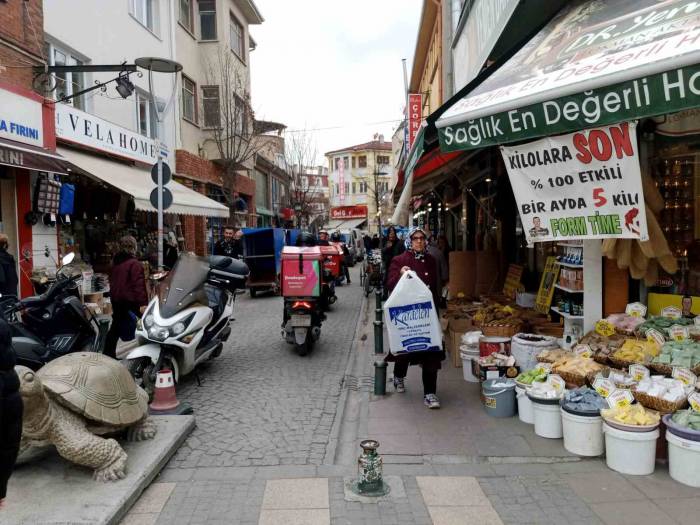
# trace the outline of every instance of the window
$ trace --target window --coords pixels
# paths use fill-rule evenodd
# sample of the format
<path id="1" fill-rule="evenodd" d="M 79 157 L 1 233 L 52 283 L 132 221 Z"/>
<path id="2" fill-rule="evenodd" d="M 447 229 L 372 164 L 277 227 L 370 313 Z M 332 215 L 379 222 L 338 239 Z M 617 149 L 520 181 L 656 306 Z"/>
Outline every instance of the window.
<path id="1" fill-rule="evenodd" d="M 235 132 L 238 134 L 243 136 L 247 135 L 248 127 L 248 116 L 246 104 L 242 98 L 235 96 L 235 115 L 234 113 L 235 121 Z"/>
<path id="2" fill-rule="evenodd" d="M 255 197 L 256 207 L 268 208 L 269 205 L 268 200 L 268 175 L 257 170 L 255 170 L 255 176 L 256 184 Z"/>
<path id="3" fill-rule="evenodd" d="M 346 169 L 350 168 L 350 163 L 348 157 L 345 157 L 343 158 L 344 162 L 344 166 Z"/>
<path id="4" fill-rule="evenodd" d="M 336 171 L 339 170 L 339 164 L 340 158 L 336 157 L 334 160 L 334 166 Z"/>
<path id="5" fill-rule="evenodd" d="M 344 184 L 344 188 L 345 194 L 349 194 L 350 192 L 349 190 L 350 184 L 349 182 L 345 182 Z"/>
<path id="6" fill-rule="evenodd" d="M 200 0 L 199 3 L 200 31 L 200 36 L 201 40 L 217 40 L 216 11 L 216 0 Z"/>
<path id="7" fill-rule="evenodd" d="M 196 104 L 196 84 L 184 75 L 182 78 L 182 115 L 184 119 L 194 123 L 197 121 Z"/>
<path id="8" fill-rule="evenodd" d="M 189 32 L 193 32 L 193 21 L 192 0 L 179 0 L 179 21 Z"/>
<path id="9" fill-rule="evenodd" d="M 354 182 L 352 182 L 352 194 L 355 194 L 356 192 L 356 183 Z"/>
<path id="10" fill-rule="evenodd" d="M 364 155 L 358 157 L 358 167 L 361 168 L 366 168 L 367 166 L 367 157 Z"/>
<path id="11" fill-rule="evenodd" d="M 366 194 L 367 192 L 367 182 L 363 182 L 360 182 L 359 193 L 362 194 Z"/>
<path id="12" fill-rule="evenodd" d="M 356 158 L 353 156 L 351 159 L 351 163 L 353 170 L 356 166 Z"/>
<path id="13" fill-rule="evenodd" d="M 131 0 L 130 5 L 131 13 L 136 20 L 153 33 L 158 33 L 158 4 L 156 0 Z"/>
<path id="14" fill-rule="evenodd" d="M 377 157 L 377 164 L 380 165 L 386 165 L 390 163 L 389 156 L 380 155 L 378 156 Z"/>
<path id="15" fill-rule="evenodd" d="M 204 86 L 202 89 L 202 97 L 203 115 L 204 127 L 217 128 L 220 126 L 220 109 L 219 86 Z"/>
<path id="16" fill-rule="evenodd" d="M 230 17 L 230 45 L 231 49 L 241 60 L 245 60 L 244 31 L 243 27 L 234 16 L 231 12 Z"/>
<path id="17" fill-rule="evenodd" d="M 152 101 L 151 97 L 143 93 L 137 91 L 136 96 L 137 116 L 138 128 L 140 134 L 151 138 L 158 138 L 158 129 L 159 129 L 156 109 Z"/>
<path id="18" fill-rule="evenodd" d="M 67 72 L 54 74 L 56 87 L 53 93 L 56 100 L 69 96 L 81 91 L 85 88 L 85 73 Z M 69 66 L 76 65 L 83 65 L 84 61 L 73 56 L 68 52 L 56 47 L 52 44 L 47 44 L 47 55 L 49 58 L 49 65 L 54 66 L 58 66 L 65 65 Z M 69 99 L 65 103 L 73 105 L 77 109 L 85 110 L 85 98 L 82 96 Z"/>

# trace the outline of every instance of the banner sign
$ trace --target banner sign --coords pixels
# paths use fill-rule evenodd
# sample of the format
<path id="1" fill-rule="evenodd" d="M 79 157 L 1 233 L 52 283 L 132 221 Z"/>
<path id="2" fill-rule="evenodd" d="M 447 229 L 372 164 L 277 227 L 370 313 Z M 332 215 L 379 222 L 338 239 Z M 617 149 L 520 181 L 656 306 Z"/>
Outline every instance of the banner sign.
<path id="1" fill-rule="evenodd" d="M 0 137 L 40 147 L 44 147 L 43 124 L 43 111 L 41 102 L 0 88 Z"/>
<path id="2" fill-rule="evenodd" d="M 345 200 L 345 188 L 344 165 L 344 159 L 340 157 L 339 162 L 338 172 L 339 188 L 339 199 L 342 204 Z"/>
<path id="3" fill-rule="evenodd" d="M 409 151 L 415 140 L 418 132 L 420 128 L 420 124 L 422 119 L 422 94 L 418 93 L 419 94 L 408 94 L 408 116 L 409 138 Z"/>
<path id="4" fill-rule="evenodd" d="M 507 62 L 466 96 L 447 110 L 437 122 L 441 147 L 445 151 L 461 150 L 554 134 L 689 109 L 700 105 L 700 87 L 697 74 L 700 70 L 700 2 L 687 0 L 598 0 L 594 2 L 572 2 Z"/>
<path id="5" fill-rule="evenodd" d="M 514 147 L 501 146 L 501 150 L 513 190 L 528 243 L 536 242 L 579 239 L 626 238 L 647 240 L 648 236 L 635 129 L 636 123 L 626 123 L 548 138 Z"/>
<path id="6" fill-rule="evenodd" d="M 343 219 L 362 218 L 366 218 L 368 214 L 368 209 L 366 205 L 357 205 L 353 206 L 348 206 L 334 207 L 330 209 L 330 219 Z"/>

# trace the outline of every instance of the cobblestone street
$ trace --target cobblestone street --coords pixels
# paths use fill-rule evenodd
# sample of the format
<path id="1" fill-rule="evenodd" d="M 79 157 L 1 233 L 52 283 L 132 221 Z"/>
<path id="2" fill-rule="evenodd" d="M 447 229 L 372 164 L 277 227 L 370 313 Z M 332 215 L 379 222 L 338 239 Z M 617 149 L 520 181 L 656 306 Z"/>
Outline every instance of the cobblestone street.
<path id="1" fill-rule="evenodd" d="M 336 410 L 343 376 L 357 324 L 362 296 L 359 285 L 355 284 L 337 288 L 338 301 L 322 326 L 321 337 L 311 354 L 301 357 L 281 338 L 282 298 L 278 296 L 260 296 L 253 299 L 247 294 L 238 298 L 234 308 L 233 332 L 221 356 L 200 370 L 201 387 L 194 376 L 185 379 L 178 389 L 178 396 L 193 406 L 197 419 L 197 427 L 170 462 L 167 468 L 297 465 L 322 463 Z"/>

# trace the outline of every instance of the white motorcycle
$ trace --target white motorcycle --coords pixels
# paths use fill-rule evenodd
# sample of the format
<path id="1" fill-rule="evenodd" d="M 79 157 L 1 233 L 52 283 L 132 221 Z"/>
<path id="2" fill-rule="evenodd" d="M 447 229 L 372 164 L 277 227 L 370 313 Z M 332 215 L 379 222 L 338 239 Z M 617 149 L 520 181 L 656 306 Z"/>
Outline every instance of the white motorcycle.
<path id="1" fill-rule="evenodd" d="M 150 395 L 153 391 L 157 372 L 164 369 L 172 370 L 175 382 L 193 371 L 199 363 L 219 356 L 231 331 L 230 324 L 235 297 L 238 291 L 244 288 L 250 270 L 244 262 L 226 256 L 214 256 L 207 258 L 183 254 L 165 279 L 161 282 L 157 296 L 151 300 L 137 325 L 136 334 L 139 345 L 129 353 L 126 359 L 127 368 L 135 379 Z"/>

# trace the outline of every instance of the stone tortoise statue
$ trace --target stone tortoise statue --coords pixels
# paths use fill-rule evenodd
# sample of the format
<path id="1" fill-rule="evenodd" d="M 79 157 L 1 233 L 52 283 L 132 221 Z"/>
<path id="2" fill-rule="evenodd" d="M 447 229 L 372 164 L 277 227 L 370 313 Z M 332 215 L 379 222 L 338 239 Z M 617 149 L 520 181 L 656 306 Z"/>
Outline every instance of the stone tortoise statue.
<path id="1" fill-rule="evenodd" d="M 156 432 L 155 424 L 148 419 L 148 394 L 136 384 L 127 369 L 116 360 L 101 354 L 90 352 L 79 352 L 65 355 L 48 363 L 36 373 L 24 366 L 17 366 L 16 371 L 20 379 L 20 393 L 24 403 L 24 411 L 21 452 L 33 446 L 40 447 L 54 444 L 60 455 L 71 462 L 94 468 L 94 478 L 101 481 L 111 481 L 124 478 L 127 455 L 115 439 L 99 437 L 104 434 L 110 434 L 128 429 L 127 438 L 134 441 L 152 438 Z"/>

